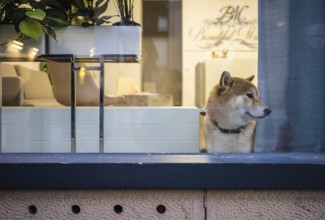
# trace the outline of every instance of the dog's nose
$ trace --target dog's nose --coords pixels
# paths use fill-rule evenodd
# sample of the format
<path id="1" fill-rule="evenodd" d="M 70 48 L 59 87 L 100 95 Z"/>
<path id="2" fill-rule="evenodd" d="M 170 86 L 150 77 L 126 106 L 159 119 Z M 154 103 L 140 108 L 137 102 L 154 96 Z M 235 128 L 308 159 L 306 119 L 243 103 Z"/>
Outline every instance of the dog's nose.
<path id="1" fill-rule="evenodd" d="M 265 108 L 264 111 L 265 116 L 267 116 L 271 113 L 271 109 L 267 108 Z"/>

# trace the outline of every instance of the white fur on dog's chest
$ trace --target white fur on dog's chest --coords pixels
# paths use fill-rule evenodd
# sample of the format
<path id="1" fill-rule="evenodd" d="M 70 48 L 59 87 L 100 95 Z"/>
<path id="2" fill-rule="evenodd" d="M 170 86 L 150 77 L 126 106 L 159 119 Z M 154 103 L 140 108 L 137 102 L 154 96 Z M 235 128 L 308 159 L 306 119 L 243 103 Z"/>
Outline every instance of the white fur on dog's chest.
<path id="1" fill-rule="evenodd" d="M 232 133 L 230 134 L 221 132 L 208 118 L 205 122 L 206 124 L 205 128 L 206 136 L 206 144 L 207 152 L 215 152 L 224 153 L 229 152 L 248 153 L 253 152 L 253 143 L 252 139 L 254 132 L 255 127 L 255 123 L 247 125 L 246 127 L 242 129 L 240 133 L 236 134 Z"/>

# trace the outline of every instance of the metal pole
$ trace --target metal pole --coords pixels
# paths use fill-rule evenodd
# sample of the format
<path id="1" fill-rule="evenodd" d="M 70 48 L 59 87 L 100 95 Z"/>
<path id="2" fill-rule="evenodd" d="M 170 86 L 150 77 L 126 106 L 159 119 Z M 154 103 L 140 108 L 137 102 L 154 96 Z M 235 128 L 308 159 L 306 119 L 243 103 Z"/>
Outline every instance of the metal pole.
<path id="1" fill-rule="evenodd" d="M 0 154 L 2 151 L 2 139 L 3 141 L 2 134 L 2 97 L 3 99 L 2 95 L 3 97 L 2 90 L 2 74 L 1 65 L 0 67 L 0 97 L 1 95 L 0 99 L 1 103 L 0 104 Z M 0 62 L 1 64 L 1 60 Z"/>
<path id="2" fill-rule="evenodd" d="M 100 94 L 99 119 L 99 153 L 104 153 L 104 77 L 104 57 L 102 56 L 100 56 Z"/>
<path id="3" fill-rule="evenodd" d="M 75 55 L 72 56 L 71 65 L 71 99 L 70 103 L 71 111 L 71 153 L 76 153 L 76 86 L 75 67 Z"/>

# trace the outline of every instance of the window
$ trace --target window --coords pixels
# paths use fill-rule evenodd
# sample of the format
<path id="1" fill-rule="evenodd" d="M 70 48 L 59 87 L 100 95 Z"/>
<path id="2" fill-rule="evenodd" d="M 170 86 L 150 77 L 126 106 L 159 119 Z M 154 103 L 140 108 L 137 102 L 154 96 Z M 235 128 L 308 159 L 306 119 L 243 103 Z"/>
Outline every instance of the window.
<path id="1" fill-rule="evenodd" d="M 266 2 L 254 0 L 246 0 L 231 2 L 223 0 L 213 1 L 175 0 L 144 0 L 135 2 L 134 19 L 142 25 L 142 46 L 138 45 L 133 52 L 129 47 L 132 33 L 139 34 L 140 26 L 135 26 L 134 30 L 130 31 L 121 26 L 117 35 L 104 33 L 102 29 L 98 30 L 93 27 L 83 28 L 81 34 L 60 38 L 60 34 L 68 33 L 68 28 L 57 30 L 58 42 L 44 36 L 39 43 L 30 38 L 23 43 L 11 40 L 6 51 L 1 56 L 1 104 L 1 152 L 6 153 L 10 152 L 51 153 L 86 152 L 125 153 L 200 153 L 200 144 L 204 141 L 200 133 L 203 128 L 200 117 L 201 108 L 205 107 L 211 89 L 219 82 L 222 73 L 225 69 L 233 76 L 246 78 L 255 74 L 253 83 L 258 86 L 261 98 L 272 110 L 272 115 L 257 122 L 254 152 L 324 152 L 324 100 L 323 96 L 324 92 L 324 3 L 320 1 L 307 2 L 279 1 Z M 60 53 L 60 49 L 65 49 L 65 54 L 78 53 L 90 42 L 94 44 L 86 58 L 77 54 L 75 65 L 76 75 L 76 113 L 71 112 L 71 63 L 66 61 L 52 62 L 30 58 L 27 54 Z M 105 57 L 103 65 L 96 58 L 105 47 L 124 51 L 124 53 L 141 55 L 143 60 L 125 58 L 112 59 Z M 98 107 L 101 78 L 99 72 L 104 68 L 104 117 Z M 15 31 L 11 25 L 0 25 L 1 42 L 6 42 Z M 72 39 L 76 43 L 82 43 L 83 47 L 73 45 L 73 51 L 68 51 L 68 39 Z M 121 41 L 124 36 L 127 40 L 120 46 L 108 43 L 116 38 Z M 110 10 L 116 10 L 113 4 Z"/>
<path id="2" fill-rule="evenodd" d="M 76 95 L 84 99 L 95 96 L 96 103 L 77 104 L 75 113 L 70 106 L 71 81 L 69 69 L 72 56 L 64 57 L 47 66 L 25 55 L 30 52 L 18 42 L 12 49 L 22 49 L 20 55 L 1 54 L 0 72 L 1 76 L 1 137 L 0 174 L 6 177 L 0 183 L 0 188 L 191 188 L 232 188 L 317 189 L 324 188 L 324 150 L 324 100 L 324 6 L 324 1 L 310 0 L 296 1 L 290 0 L 264 1 L 244 0 L 231 4 L 227 1 L 219 0 L 148 1 L 136 1 L 135 20 L 140 22 L 143 28 L 142 49 L 143 63 L 132 57 L 105 57 L 105 64 L 89 59 L 86 63 L 76 59 Z M 206 101 L 211 86 L 218 81 L 224 67 L 235 76 L 246 77 L 259 73 L 255 78 L 261 97 L 272 109 L 272 113 L 268 118 L 258 121 L 255 140 L 255 154 L 199 154 L 200 136 L 199 114 Z M 101 141 L 99 97 L 100 83 L 100 70 L 105 69 L 105 92 L 110 102 L 119 102 L 117 95 L 126 95 L 129 106 L 104 108 L 104 137 Z M 66 84 L 68 89 L 60 91 L 64 98 L 57 104 L 58 95 L 54 92 L 56 79 L 47 75 L 51 70 L 62 74 L 59 85 Z M 45 47 L 42 39 L 38 53 L 60 48 L 52 40 L 49 48 Z M 0 29 L 1 42 L 6 41 L 7 27 L 1 24 Z M 93 81 L 88 86 L 97 92 L 85 92 L 85 81 Z M 103 42 L 96 38 L 95 42 L 99 42 L 103 45 L 113 38 L 105 38 Z M 106 154 L 88 154 L 102 150 Z M 64 154 L 73 151 L 87 154 Z"/>

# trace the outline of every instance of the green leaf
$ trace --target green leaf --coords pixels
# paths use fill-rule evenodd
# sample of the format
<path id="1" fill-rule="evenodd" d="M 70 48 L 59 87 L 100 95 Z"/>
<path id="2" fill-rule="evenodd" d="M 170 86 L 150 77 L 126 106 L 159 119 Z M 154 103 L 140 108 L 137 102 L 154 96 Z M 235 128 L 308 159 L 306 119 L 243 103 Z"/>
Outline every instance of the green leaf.
<path id="1" fill-rule="evenodd" d="M 114 16 L 103 16 L 97 19 L 96 20 L 96 25 L 101 25 L 105 23 L 113 23 L 109 21 L 112 17 L 116 17 Z"/>
<path id="2" fill-rule="evenodd" d="M 45 16 L 46 18 L 46 13 L 41 9 L 37 9 L 34 11 L 28 11 L 25 13 L 26 15 L 27 16 L 34 19 L 40 20 L 44 20 Z"/>
<path id="3" fill-rule="evenodd" d="M 95 4 L 95 8 L 99 7 L 99 5 L 103 2 L 107 0 L 97 0 Z M 109 2 L 109 0 L 106 1 Z"/>
<path id="4" fill-rule="evenodd" d="M 45 20 L 47 24 L 48 25 L 54 28 L 58 28 L 65 27 L 69 25 L 69 23 L 66 19 L 51 17 L 47 17 Z"/>
<path id="5" fill-rule="evenodd" d="M 42 32 L 42 26 L 37 20 L 33 19 L 29 19 L 27 20 L 21 21 L 19 25 L 19 29 L 21 33 L 38 41 L 40 40 Z"/>
<path id="6" fill-rule="evenodd" d="M 86 9 L 80 9 L 80 10 L 76 12 L 71 14 L 72 17 L 81 16 L 85 17 L 89 17 L 90 13 L 90 11 L 89 10 L 85 8 Z"/>
<path id="7" fill-rule="evenodd" d="M 6 0 L 1 0 L 0 5 L 0 9 L 4 8 L 4 7 L 6 4 L 7 3 Z"/>
<path id="8" fill-rule="evenodd" d="M 67 19 L 68 17 L 66 13 L 66 12 L 56 9 L 50 8 L 45 10 L 46 14 L 46 17 L 56 17 L 65 18 Z"/>
<path id="9" fill-rule="evenodd" d="M 56 41 L 57 41 L 56 36 L 56 34 L 53 28 L 49 27 L 43 26 L 43 29 L 46 34 L 50 36 Z"/>
<path id="10" fill-rule="evenodd" d="M 43 2 L 44 1 L 29 0 L 28 0 L 28 4 L 32 7 L 30 8 L 36 9 L 40 9 L 45 10 L 46 6 Z"/>
<path id="11" fill-rule="evenodd" d="M 107 10 L 108 4 L 108 2 L 105 2 L 103 5 L 95 9 L 95 13 L 94 17 L 97 18 L 103 13 Z"/>
<path id="12" fill-rule="evenodd" d="M 72 3 L 72 5 L 79 9 L 85 8 L 85 4 L 84 0 L 74 0 Z"/>

